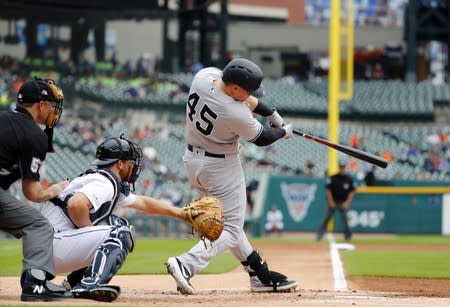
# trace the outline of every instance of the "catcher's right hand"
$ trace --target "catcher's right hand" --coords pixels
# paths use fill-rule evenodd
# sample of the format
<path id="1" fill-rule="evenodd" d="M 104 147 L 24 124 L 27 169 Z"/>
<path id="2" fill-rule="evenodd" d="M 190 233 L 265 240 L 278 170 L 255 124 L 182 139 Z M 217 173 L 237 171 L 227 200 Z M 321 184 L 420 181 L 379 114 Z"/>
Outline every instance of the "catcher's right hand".
<path id="1" fill-rule="evenodd" d="M 183 208 L 183 219 L 188 223 L 192 225 L 192 230 L 199 234 L 203 240 L 205 238 L 212 242 L 218 239 L 222 232 L 224 227 L 224 221 L 223 206 L 220 200 L 215 197 L 209 196 L 205 196 L 193 201 L 190 204 Z"/>

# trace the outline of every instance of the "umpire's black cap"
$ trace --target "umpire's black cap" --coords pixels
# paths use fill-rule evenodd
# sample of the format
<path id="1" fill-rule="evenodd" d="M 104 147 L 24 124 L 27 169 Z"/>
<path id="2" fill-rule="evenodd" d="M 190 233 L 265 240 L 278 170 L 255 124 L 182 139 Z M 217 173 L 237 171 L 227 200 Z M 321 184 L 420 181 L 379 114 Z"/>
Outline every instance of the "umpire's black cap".
<path id="1" fill-rule="evenodd" d="M 20 89 L 19 88 L 17 99 L 19 104 L 29 104 L 41 101 L 41 100 L 48 101 L 52 101 L 56 99 L 53 96 L 52 91 L 49 86 L 45 80 L 37 79 L 35 80 L 31 80 L 24 82 Z"/>

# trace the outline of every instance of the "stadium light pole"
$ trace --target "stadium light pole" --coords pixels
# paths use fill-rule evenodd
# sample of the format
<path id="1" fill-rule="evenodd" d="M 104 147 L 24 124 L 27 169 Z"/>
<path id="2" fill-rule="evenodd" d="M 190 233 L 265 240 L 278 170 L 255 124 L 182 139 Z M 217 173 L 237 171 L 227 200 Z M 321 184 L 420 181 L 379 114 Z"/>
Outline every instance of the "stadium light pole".
<path id="1" fill-rule="evenodd" d="M 416 21 L 417 15 L 417 4 L 416 0 L 410 0 L 408 5 L 407 14 L 406 19 L 407 17 L 407 25 L 405 23 L 405 27 L 407 26 L 407 63 L 405 80 L 412 83 L 416 82 L 416 62 L 417 58 L 416 56 L 417 50 L 416 52 L 417 44 L 416 38 L 417 26 Z"/>
<path id="2" fill-rule="evenodd" d="M 220 67 L 224 67 L 227 63 L 226 62 L 226 56 L 228 40 L 228 0 L 221 0 L 221 17 L 220 44 Z"/>

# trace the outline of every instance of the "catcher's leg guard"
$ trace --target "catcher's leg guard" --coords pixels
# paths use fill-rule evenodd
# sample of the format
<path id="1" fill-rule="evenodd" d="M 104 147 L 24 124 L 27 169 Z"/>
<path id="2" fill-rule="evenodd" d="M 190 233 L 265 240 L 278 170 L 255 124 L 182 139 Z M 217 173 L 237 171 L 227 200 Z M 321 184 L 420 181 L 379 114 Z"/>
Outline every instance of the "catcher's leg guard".
<path id="1" fill-rule="evenodd" d="M 107 284 L 121 267 L 124 262 L 126 257 L 133 246 L 133 237 L 130 227 L 118 225 L 113 227 L 108 238 L 104 242 L 98 249 L 91 267 L 87 272 L 88 276 L 86 276 L 82 279 L 82 283 L 89 284 Z"/>
<path id="2" fill-rule="evenodd" d="M 297 285 L 296 281 L 288 280 L 286 276 L 280 273 L 273 271 L 269 271 L 267 263 L 260 256 L 255 250 L 248 256 L 246 261 L 241 262 L 247 272 L 249 273 L 251 285 L 251 290 L 255 292 L 273 292 L 284 291 L 292 289 L 296 289 Z"/>
<path id="3" fill-rule="evenodd" d="M 76 298 L 86 298 L 104 301 L 113 301 L 120 293 L 120 287 L 107 284 L 121 267 L 134 244 L 133 236 L 129 227 L 116 224 L 113 228 L 109 236 L 99 248 L 96 253 L 92 266 L 87 271 L 81 282 L 74 287 L 72 292 Z"/>
<path id="4" fill-rule="evenodd" d="M 82 279 L 85 274 L 85 273 L 88 268 L 86 267 L 72 272 L 63 280 L 61 285 L 67 290 L 71 290 L 76 285 L 81 282 Z"/>

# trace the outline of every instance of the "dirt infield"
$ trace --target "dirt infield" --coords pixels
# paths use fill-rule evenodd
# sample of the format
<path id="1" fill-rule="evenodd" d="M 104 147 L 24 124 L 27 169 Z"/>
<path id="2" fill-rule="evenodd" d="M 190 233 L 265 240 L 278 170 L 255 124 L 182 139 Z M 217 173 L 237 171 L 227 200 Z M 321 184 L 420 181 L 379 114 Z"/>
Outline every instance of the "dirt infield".
<path id="1" fill-rule="evenodd" d="M 299 287 L 296 292 L 261 294 L 250 293 L 248 289 L 248 277 L 241 267 L 229 273 L 214 275 L 197 275 L 191 281 L 197 291 L 196 295 L 188 296 L 180 295 L 175 289 L 175 283 L 170 275 L 162 275 L 116 276 L 111 283 L 122 286 L 122 294 L 113 304 L 117 306 L 170 306 L 174 305 L 197 306 L 287 306 L 292 304 L 306 306 L 429 306 L 450 306 L 450 280 L 438 280 L 375 278 L 347 278 L 348 291 L 335 291 L 334 286 L 332 268 L 328 243 L 312 243 L 292 246 L 286 243 L 267 244 L 255 243 L 254 246 L 260 250 L 272 269 L 287 274 L 290 278 L 298 281 Z M 61 302 L 45 303 L 23 303 L 19 301 L 20 288 L 17 277 L 0 278 L 0 304 L 7 305 L 39 305 L 48 304 L 61 307 Z M 63 305 L 88 306 L 111 305 L 110 303 L 102 303 L 86 300 L 66 300 Z M 356 245 L 356 249 L 365 249 L 370 247 Z M 56 281 L 60 281 L 60 276 Z"/>

